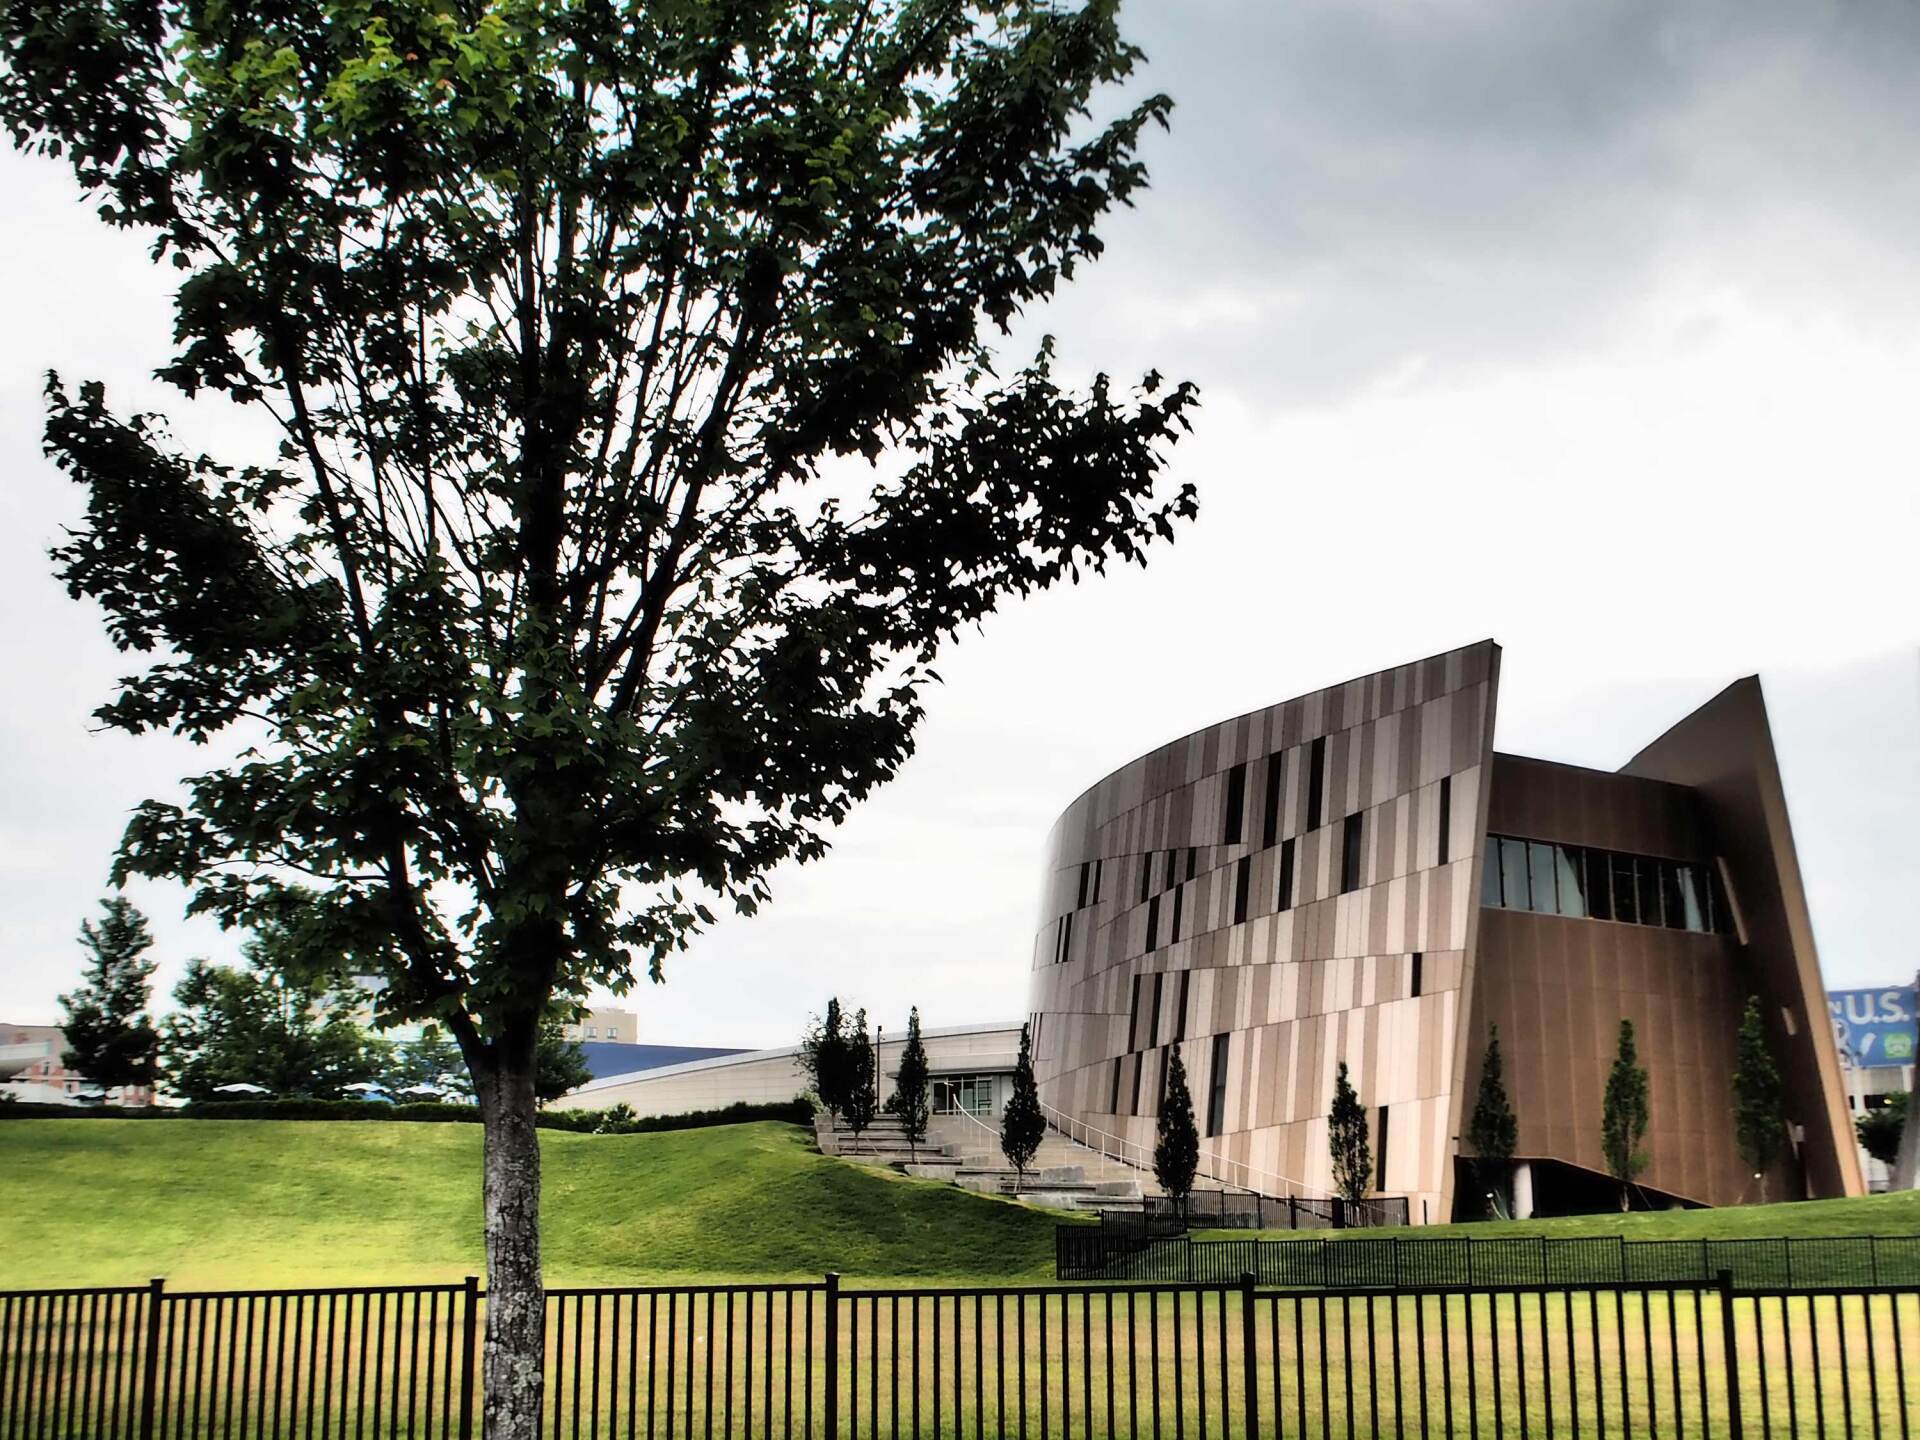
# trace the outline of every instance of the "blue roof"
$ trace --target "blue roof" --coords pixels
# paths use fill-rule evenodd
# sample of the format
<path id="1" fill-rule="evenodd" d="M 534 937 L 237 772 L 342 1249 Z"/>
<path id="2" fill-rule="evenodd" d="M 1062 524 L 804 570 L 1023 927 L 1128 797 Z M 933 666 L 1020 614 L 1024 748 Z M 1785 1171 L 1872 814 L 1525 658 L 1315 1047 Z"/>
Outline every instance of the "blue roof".
<path id="1" fill-rule="evenodd" d="M 741 1047 L 708 1047 L 636 1044 L 588 1041 L 581 1044 L 589 1070 L 595 1080 L 706 1059 L 746 1053 Z"/>

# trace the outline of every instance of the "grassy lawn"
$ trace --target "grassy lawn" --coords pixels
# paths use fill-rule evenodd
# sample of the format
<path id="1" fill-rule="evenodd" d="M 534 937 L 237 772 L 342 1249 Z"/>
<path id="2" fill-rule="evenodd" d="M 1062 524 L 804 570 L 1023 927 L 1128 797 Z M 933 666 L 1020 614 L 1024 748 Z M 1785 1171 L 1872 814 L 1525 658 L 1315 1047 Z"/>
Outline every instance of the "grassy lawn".
<path id="1" fill-rule="evenodd" d="M 1485 1222 L 1419 1227 L 1402 1232 L 1356 1231 L 1224 1230 L 1194 1231 L 1194 1238 L 1274 1239 L 1373 1238 L 1393 1232 L 1420 1239 L 1457 1238 L 1494 1239 L 1527 1235 L 1572 1236 L 1621 1235 L 1629 1239 L 1712 1239 L 1878 1235 L 1909 1235 L 1920 1233 L 1920 1190 L 1847 1199 L 1676 1211 L 1617 1213 L 1523 1221 Z"/>
<path id="2" fill-rule="evenodd" d="M 481 1272 L 480 1128 L 466 1124 L 31 1119 L 0 1125 L 0 1287 L 138 1283 L 157 1274 L 173 1285 L 214 1287 L 438 1281 Z M 631 1283 L 666 1277 L 816 1278 L 831 1267 L 850 1277 L 1027 1281 L 1051 1278 L 1053 1214 L 822 1157 L 797 1126 L 762 1123 L 651 1135 L 595 1136 L 543 1131 L 545 1263 L 551 1284 Z"/>

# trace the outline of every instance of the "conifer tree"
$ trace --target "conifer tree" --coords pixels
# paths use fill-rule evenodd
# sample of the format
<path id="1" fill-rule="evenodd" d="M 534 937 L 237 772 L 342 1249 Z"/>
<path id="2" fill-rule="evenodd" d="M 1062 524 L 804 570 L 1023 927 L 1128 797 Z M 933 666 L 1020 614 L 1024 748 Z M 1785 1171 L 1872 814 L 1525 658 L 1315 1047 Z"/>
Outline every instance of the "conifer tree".
<path id="1" fill-rule="evenodd" d="M 1157 1122 L 1153 1166 L 1155 1178 L 1169 1197 L 1173 1199 L 1184 1222 L 1199 1160 L 1199 1140 L 1193 1105 L 1184 1065 L 1177 1044 L 1168 1050 L 1165 1090 Z"/>
<path id="2" fill-rule="evenodd" d="M 1342 1060 L 1337 1067 L 1333 1100 L 1329 1123 L 1329 1141 L 1336 1192 L 1351 1205 L 1364 1199 L 1372 1178 L 1372 1160 L 1367 1119 L 1364 1107 L 1350 1081 L 1347 1064 Z"/>
<path id="3" fill-rule="evenodd" d="M 1620 1209 L 1629 1210 L 1632 1181 L 1645 1167 L 1648 1159 L 1642 1143 L 1649 1123 L 1649 1082 L 1646 1070 L 1638 1065 L 1633 1022 L 1623 1018 L 1619 1026 L 1617 1052 L 1607 1083 L 1603 1113 L 1603 1151 L 1609 1172 L 1620 1182 Z"/>
<path id="4" fill-rule="evenodd" d="M 823 1018 L 811 1021 L 802 1042 L 800 1061 L 803 1070 L 811 1077 L 815 1094 L 830 1117 L 837 1117 L 844 1107 L 847 1093 L 847 1072 L 850 1050 L 842 1008 L 837 997 L 830 997 Z"/>
<path id="5" fill-rule="evenodd" d="M 1517 1124 L 1504 1083 L 1502 1054 L 1496 1025 L 1491 1029 L 1482 1067 L 1479 1090 L 1467 1137 L 1475 1152 L 1475 1172 L 1483 1191 L 1501 1192 L 1507 1182 L 1511 1159 L 1517 1145 Z"/>
<path id="6" fill-rule="evenodd" d="M 843 1115 L 856 1140 L 871 1123 L 876 1111 L 874 1054 L 868 1028 L 866 1012 L 863 1008 L 856 1012 L 851 1032 L 847 1035 L 845 1056 L 841 1077 L 844 1088 L 840 1097 Z"/>
<path id="7" fill-rule="evenodd" d="M 1767 1042 L 1758 998 L 1749 996 L 1739 1031 L 1733 1087 L 1736 1138 L 1742 1155 L 1760 1181 L 1760 1200 L 1766 1199 L 1766 1175 L 1780 1151 L 1786 1135 L 1786 1123 L 1780 1075 Z"/>
<path id="8" fill-rule="evenodd" d="M 152 940 L 145 918 L 127 899 L 116 895 L 100 902 L 103 913 L 99 925 L 83 920 L 80 943 L 93 954 L 81 987 L 60 997 L 66 1046 L 61 1063 L 103 1089 L 133 1086 L 151 1087 L 155 1080 L 159 1035 L 147 1009 L 155 963 L 145 957 Z"/>
<path id="9" fill-rule="evenodd" d="M 910 1158 L 917 1160 L 917 1145 L 925 1140 L 929 1116 L 929 1067 L 922 1039 L 918 1011 L 916 1006 L 910 1011 L 907 1039 L 902 1052 L 894 1090 L 885 1107 L 899 1118 L 910 1147 Z"/>
<path id="10" fill-rule="evenodd" d="M 1017 1184 L 1024 1184 L 1025 1171 L 1037 1152 L 1045 1129 L 1045 1121 L 1038 1098 L 1032 1063 L 1029 1028 L 1023 1024 L 1011 1095 L 1002 1118 L 1001 1147 L 1005 1158 L 1016 1169 Z"/>

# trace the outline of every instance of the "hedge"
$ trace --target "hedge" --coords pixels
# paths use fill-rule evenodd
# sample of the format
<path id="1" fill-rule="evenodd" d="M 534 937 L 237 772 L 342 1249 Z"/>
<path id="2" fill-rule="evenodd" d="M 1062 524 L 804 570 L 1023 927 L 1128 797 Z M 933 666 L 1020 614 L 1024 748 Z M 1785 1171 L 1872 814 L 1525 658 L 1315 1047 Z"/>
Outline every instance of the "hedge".
<path id="1" fill-rule="evenodd" d="M 478 1106 L 440 1103 L 385 1104 L 364 1100 L 264 1099 L 198 1102 L 179 1109 L 158 1108 L 72 1107 L 26 1102 L 0 1103 L 0 1119 L 57 1118 L 296 1120 L 479 1123 Z M 793 1101 L 755 1104 L 739 1102 L 723 1108 L 675 1115 L 618 1118 L 613 1133 L 645 1133 L 694 1129 L 767 1120 L 811 1124 L 812 1106 L 798 1097 Z M 609 1115 L 605 1110 L 541 1110 L 536 1116 L 537 1127 L 580 1133 L 593 1133 Z"/>

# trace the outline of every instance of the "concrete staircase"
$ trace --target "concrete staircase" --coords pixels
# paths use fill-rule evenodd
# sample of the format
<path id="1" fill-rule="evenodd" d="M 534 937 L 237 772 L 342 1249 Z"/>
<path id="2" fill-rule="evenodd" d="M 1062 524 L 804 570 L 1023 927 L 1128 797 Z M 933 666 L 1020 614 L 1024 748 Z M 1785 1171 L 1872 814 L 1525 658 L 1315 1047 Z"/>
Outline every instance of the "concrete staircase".
<path id="1" fill-rule="evenodd" d="M 857 1137 L 843 1122 L 816 1115 L 816 1137 L 822 1152 L 860 1163 L 888 1166 L 918 1178 L 942 1180 L 979 1193 L 1012 1196 L 1052 1208 L 1072 1210 L 1139 1210 L 1144 1195 L 1161 1193 L 1152 1174 L 1101 1154 L 1049 1128 L 1022 1182 L 1000 1153 L 997 1127 L 969 1116 L 935 1116 L 929 1122 L 927 1139 L 916 1147 L 910 1146 L 897 1117 L 882 1113 Z M 1204 1180 L 1197 1188 L 1212 1188 Z"/>

